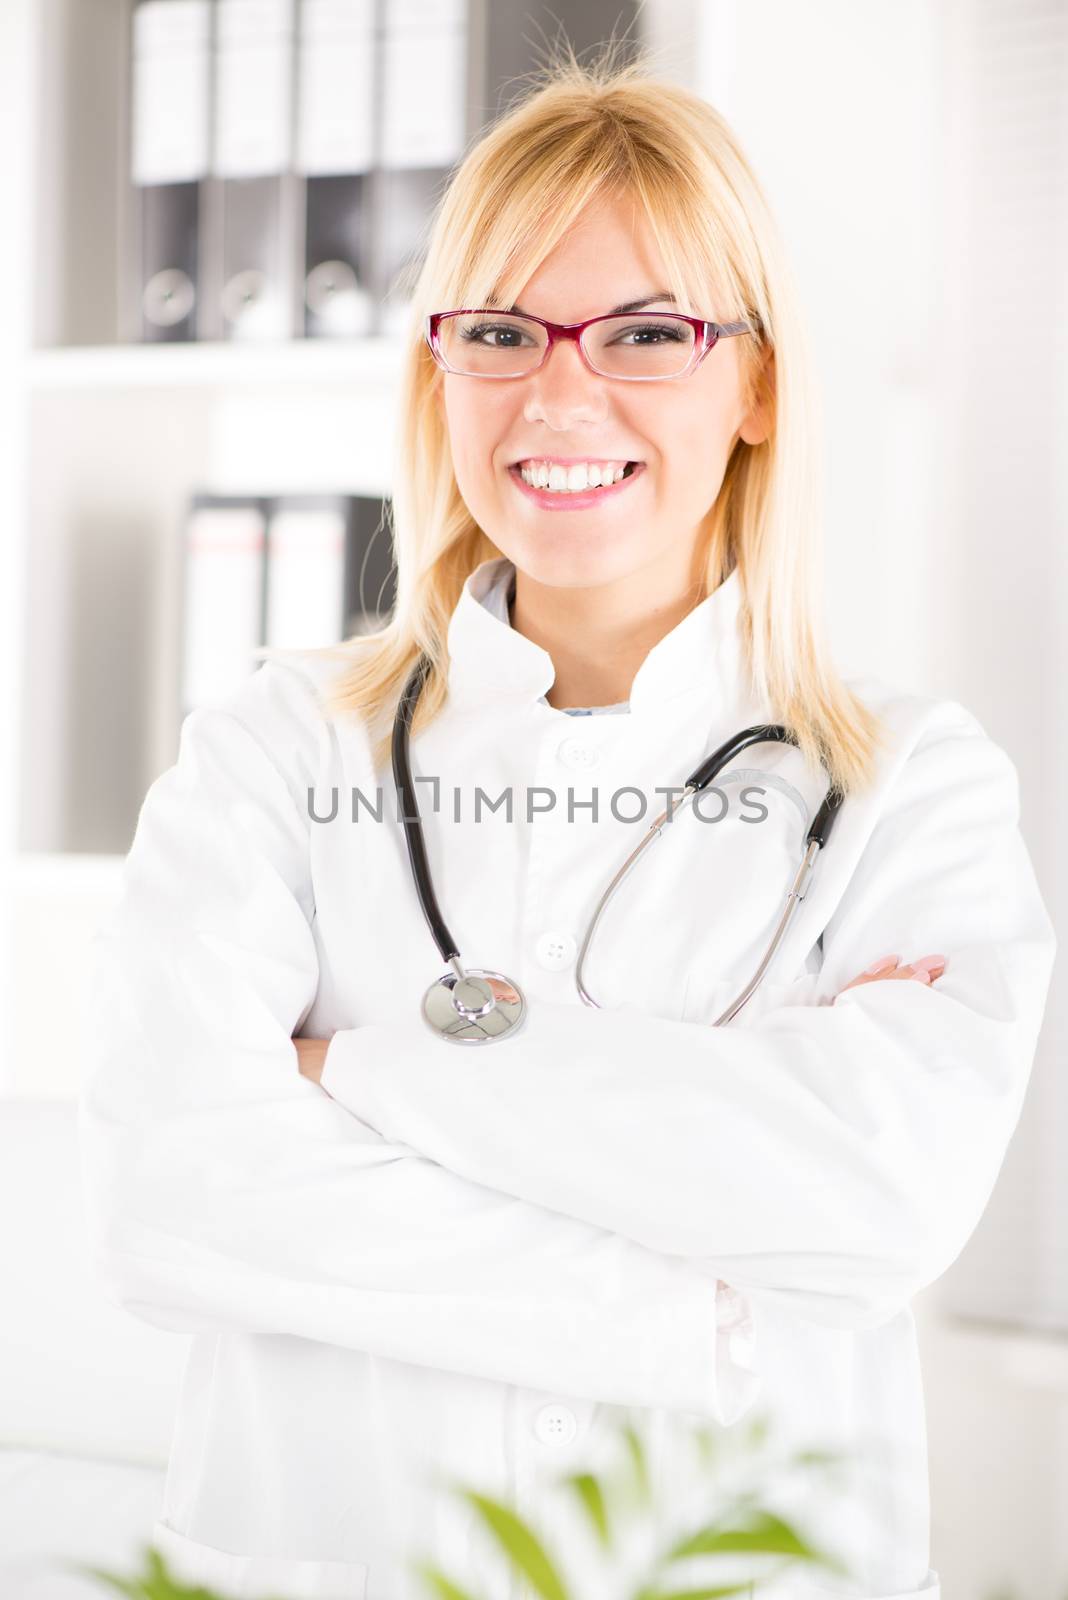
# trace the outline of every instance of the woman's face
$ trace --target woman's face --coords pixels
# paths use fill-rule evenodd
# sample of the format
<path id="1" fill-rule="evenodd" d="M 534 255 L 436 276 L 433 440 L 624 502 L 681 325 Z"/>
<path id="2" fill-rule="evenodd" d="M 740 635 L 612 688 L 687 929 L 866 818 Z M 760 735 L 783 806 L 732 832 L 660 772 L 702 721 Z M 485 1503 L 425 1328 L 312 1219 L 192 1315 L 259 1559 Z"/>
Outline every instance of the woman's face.
<path id="1" fill-rule="evenodd" d="M 746 413 L 740 384 L 738 338 L 725 338 L 687 376 L 673 380 L 630 382 L 598 375 L 586 367 L 574 342 L 558 342 L 540 371 L 506 382 L 444 373 L 441 391 L 458 488 L 476 523 L 521 572 L 549 587 L 593 587 L 655 571 L 660 581 L 668 570 L 691 582 L 700 525 L 718 493 L 735 440 L 758 443 L 766 436 L 760 418 Z M 591 206 L 558 244 L 516 299 L 522 310 L 563 324 L 614 311 L 619 305 L 657 296 L 644 310 L 688 312 L 724 321 L 720 306 L 680 307 L 658 292 L 667 288 L 659 257 L 643 217 L 631 201 L 622 199 Z M 570 506 L 565 495 L 544 508 L 516 480 L 515 463 L 531 459 L 550 462 L 556 457 L 596 463 L 640 462 L 641 467 L 623 487 L 584 507 Z"/>

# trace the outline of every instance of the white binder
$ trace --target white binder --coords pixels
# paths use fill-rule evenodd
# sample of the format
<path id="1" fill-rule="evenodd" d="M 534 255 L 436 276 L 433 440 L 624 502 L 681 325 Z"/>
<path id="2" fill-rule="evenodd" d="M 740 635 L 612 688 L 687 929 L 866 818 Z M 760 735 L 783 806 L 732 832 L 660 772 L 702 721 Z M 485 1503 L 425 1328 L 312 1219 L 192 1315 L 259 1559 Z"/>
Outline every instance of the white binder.
<path id="1" fill-rule="evenodd" d="M 302 0 L 299 22 L 295 167 L 305 178 L 304 239 L 303 332 L 310 336 L 351 337 L 372 332 L 375 302 L 368 283 L 370 252 L 370 171 L 374 164 L 375 46 L 375 0 Z"/>
<path id="2" fill-rule="evenodd" d="M 211 17 L 210 0 L 141 0 L 132 16 L 132 57 L 131 180 L 137 185 L 158 185 L 198 180 L 208 172 L 210 123 Z"/>
<path id="3" fill-rule="evenodd" d="M 246 178 L 279 173 L 289 165 L 292 147 L 293 0 L 216 0 L 216 115 L 214 172 L 222 178 Z"/>
<path id="4" fill-rule="evenodd" d="M 266 511 L 262 501 L 210 496 L 194 496 L 184 531 L 184 585 L 181 708 L 183 716 L 199 705 L 214 703 L 239 685 L 258 665 L 251 653 L 262 643 Z"/>
<path id="5" fill-rule="evenodd" d="M 375 0 L 301 0 L 299 27 L 296 168 L 307 175 L 354 174 L 368 172 L 373 165 Z"/>
<path id="6" fill-rule="evenodd" d="M 142 0 L 131 16 L 131 58 L 130 177 L 136 193 L 137 259 L 134 281 L 137 299 L 127 310 L 128 336 L 153 341 L 195 338 L 202 294 L 200 260 L 201 208 L 200 183 L 208 171 L 210 151 L 211 0 Z"/>
<path id="7" fill-rule="evenodd" d="M 294 0 L 216 0 L 215 129 L 212 170 L 221 183 L 221 307 L 223 336 L 238 339 L 280 339 L 293 333 L 294 218 L 291 207 L 291 189 L 284 177 L 292 162 L 294 101 Z"/>
<path id="8" fill-rule="evenodd" d="M 383 109 L 381 129 L 380 164 L 387 169 L 449 167 L 461 157 L 465 136 L 467 33 L 468 27 L 467 0 L 388 0 L 383 41 Z"/>
<path id="9" fill-rule="evenodd" d="M 281 497 L 272 505 L 267 534 L 268 564 L 267 575 L 266 644 L 273 648 L 302 649 L 337 643 L 342 637 L 344 607 L 347 528 L 346 505 L 344 499 L 307 500 Z"/>

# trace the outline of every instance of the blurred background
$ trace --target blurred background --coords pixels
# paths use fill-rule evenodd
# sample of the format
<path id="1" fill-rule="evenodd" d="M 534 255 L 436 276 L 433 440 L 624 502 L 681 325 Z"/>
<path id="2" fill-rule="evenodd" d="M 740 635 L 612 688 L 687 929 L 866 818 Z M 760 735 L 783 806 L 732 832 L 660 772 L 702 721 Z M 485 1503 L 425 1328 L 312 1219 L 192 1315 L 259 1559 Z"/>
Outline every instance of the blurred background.
<path id="1" fill-rule="evenodd" d="M 4 1600 L 62 1600 L 99 1591 L 45 1569 L 64 1554 L 121 1565 L 156 1515 L 186 1343 L 103 1303 L 82 1262 L 74 1110 L 83 1058 L 80 1012 L 86 942 L 111 900 L 148 783 L 174 761 L 183 714 L 229 687 L 255 643 L 317 644 L 372 625 L 391 602 L 391 559 L 382 527 L 407 281 L 448 174 L 561 26 L 580 56 L 615 32 L 654 50 L 660 72 L 706 96 L 732 122 L 778 213 L 806 307 L 826 413 L 827 604 L 839 667 L 965 703 L 1017 763 L 1024 833 L 1055 925 L 1068 926 L 1064 842 L 1068 570 L 1068 8 L 1063 0 L 554 0 L 2 0 L 0 10 L 0 976 L 6 998 L 0 1072 L 0 1560 Z M 947 1600 L 1063 1600 L 1068 1583 L 1068 1077 L 1059 961 L 1027 1105 L 988 1212 L 962 1257 L 918 1300 L 930 1436 L 933 1558 Z"/>

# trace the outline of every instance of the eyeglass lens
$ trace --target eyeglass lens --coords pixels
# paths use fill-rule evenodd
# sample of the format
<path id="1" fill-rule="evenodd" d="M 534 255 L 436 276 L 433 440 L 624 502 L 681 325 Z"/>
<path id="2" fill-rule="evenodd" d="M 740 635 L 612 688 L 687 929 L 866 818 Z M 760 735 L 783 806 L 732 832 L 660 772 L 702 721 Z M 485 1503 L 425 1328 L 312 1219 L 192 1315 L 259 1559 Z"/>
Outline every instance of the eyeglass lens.
<path id="1" fill-rule="evenodd" d="M 690 363 L 696 332 L 688 322 L 670 315 L 645 314 L 607 317 L 586 328 L 581 337 L 583 350 L 592 366 L 603 375 L 627 378 L 663 378 L 681 374 Z M 543 360 L 549 334 L 541 325 L 522 316 L 485 311 L 444 316 L 438 326 L 440 349 L 450 368 L 465 375 L 503 377 L 521 376 L 537 368 Z"/>

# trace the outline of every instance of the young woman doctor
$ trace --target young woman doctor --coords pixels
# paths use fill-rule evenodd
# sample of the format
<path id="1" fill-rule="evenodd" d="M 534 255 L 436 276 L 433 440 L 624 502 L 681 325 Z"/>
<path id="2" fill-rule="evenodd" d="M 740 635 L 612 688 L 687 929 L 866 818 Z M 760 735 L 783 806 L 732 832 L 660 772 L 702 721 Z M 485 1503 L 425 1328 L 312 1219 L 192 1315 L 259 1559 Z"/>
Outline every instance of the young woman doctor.
<path id="1" fill-rule="evenodd" d="M 665 1503 L 687 1491 L 669 1424 L 682 1415 L 727 1427 L 760 1406 L 785 1440 L 846 1451 L 861 1467 L 807 1524 L 853 1566 L 852 1597 L 938 1597 L 929 1559 L 924 1407 L 910 1299 L 954 1261 L 982 1213 L 1022 1106 L 1056 944 L 1020 833 L 1015 767 L 963 705 L 836 677 L 818 621 L 814 400 L 781 248 L 759 186 L 724 120 L 696 96 L 606 59 L 592 68 L 566 62 L 471 149 L 442 199 L 414 295 L 393 500 L 399 599 L 388 627 L 334 651 L 270 659 L 226 702 L 186 718 L 177 762 L 146 795 L 118 907 L 97 941 L 95 1056 L 80 1106 L 85 1182 L 97 1266 L 113 1298 L 149 1322 L 193 1335 L 155 1541 L 182 1576 L 232 1593 L 403 1600 L 427 1594 L 409 1560 L 425 1556 L 492 1596 L 511 1594 L 502 1560 L 445 1479 L 512 1500 L 580 1570 L 587 1538 L 547 1486 L 550 1475 L 600 1466 L 624 1416 L 639 1429 Z M 420 653 L 430 662 L 410 735 L 427 851 L 442 911 L 467 961 L 509 975 L 529 1007 L 523 1028 L 486 1050 L 440 1039 L 420 1011 L 440 964 L 413 884 L 389 768 L 394 711 Z M 577 949 L 603 890 L 672 786 L 740 728 L 780 721 L 797 742 L 755 745 L 718 782 L 728 806 L 675 817 L 603 917 L 584 975 L 595 1005 L 576 990 Z M 845 801 L 766 980 L 730 1026 L 713 1025 L 759 963 L 830 781 Z M 474 815 L 477 791 L 514 804 Z M 738 803 L 757 784 L 763 816 Z"/>

